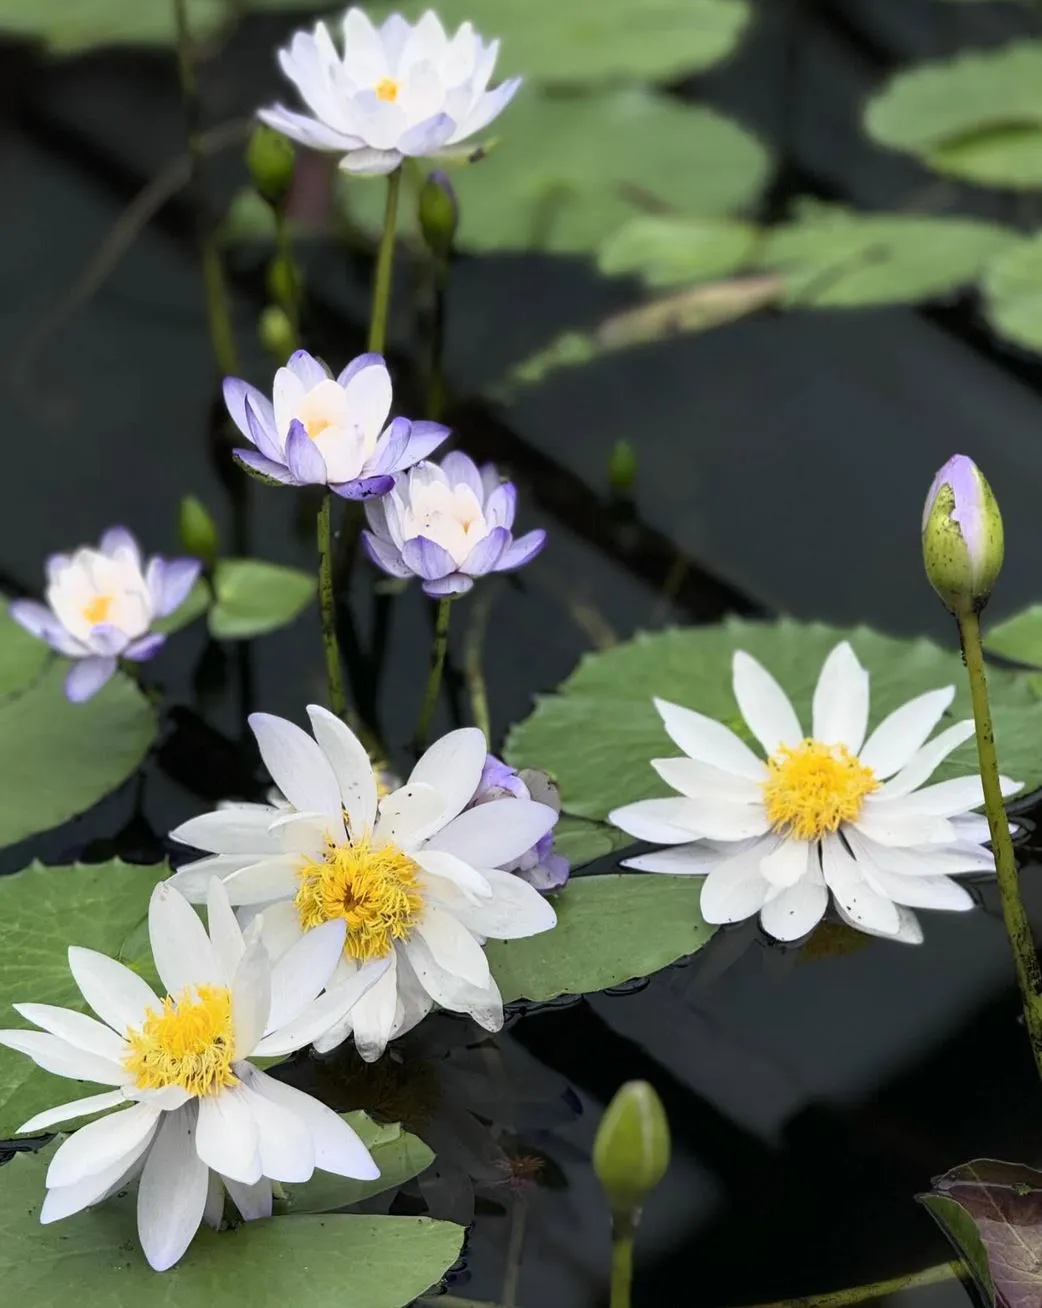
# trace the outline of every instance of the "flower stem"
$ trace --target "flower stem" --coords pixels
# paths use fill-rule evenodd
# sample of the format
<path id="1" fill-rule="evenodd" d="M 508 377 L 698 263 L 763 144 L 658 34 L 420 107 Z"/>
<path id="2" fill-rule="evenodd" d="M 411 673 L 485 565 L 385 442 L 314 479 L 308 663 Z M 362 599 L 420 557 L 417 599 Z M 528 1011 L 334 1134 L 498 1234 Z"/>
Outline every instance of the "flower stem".
<path id="1" fill-rule="evenodd" d="M 286 314 L 290 325 L 295 346 L 300 342 L 300 271 L 294 257 L 285 204 L 280 203 L 274 206 L 276 256 L 282 266 L 281 270 L 285 281 L 280 287 L 280 306 Z"/>
<path id="2" fill-rule="evenodd" d="M 430 724 L 440 688 L 447 650 L 452 597 L 445 597 L 439 600 L 431 659 L 431 665 L 416 732 L 416 745 L 421 750 L 426 748 Z"/>
<path id="3" fill-rule="evenodd" d="M 430 349 L 430 359 L 425 416 L 432 421 L 440 421 L 445 408 L 446 396 L 446 386 L 444 368 L 444 347 L 447 293 L 450 265 L 448 256 L 434 254 L 432 261 L 433 303 Z"/>
<path id="4" fill-rule="evenodd" d="M 196 198 L 197 239 L 201 258 L 209 334 L 216 362 L 222 374 L 235 376 L 238 372 L 237 351 L 229 309 L 222 262 L 207 211 L 204 176 L 204 154 L 201 131 L 201 110 L 193 57 L 193 50 L 185 0 L 173 0 L 177 37 L 178 69 L 187 122 L 187 136 L 190 165 L 190 179 Z"/>
<path id="5" fill-rule="evenodd" d="M 955 1279 L 968 1280 L 970 1275 L 962 1262 L 950 1261 L 911 1273 L 872 1283 L 817 1295 L 805 1296 L 752 1306 L 752 1308 L 848 1308 L 909 1289 L 924 1287 Z"/>
<path id="6" fill-rule="evenodd" d="M 317 542 L 319 557 L 319 597 L 323 643 L 324 647 L 331 711 L 342 720 L 346 720 L 346 703 L 343 686 L 340 650 L 337 636 L 332 568 L 331 493 L 327 492 L 323 496 L 317 517 Z"/>
<path id="7" fill-rule="evenodd" d="M 636 1224 L 631 1215 L 627 1220 L 613 1220 L 610 1299 L 610 1308 L 630 1308 L 633 1273 L 633 1247 Z"/>
<path id="8" fill-rule="evenodd" d="M 483 663 L 484 642 L 490 610 L 497 589 L 493 580 L 488 579 L 470 604 L 470 617 L 464 647 L 464 675 L 470 698 L 472 715 L 475 725 L 484 733 L 489 750 L 492 744 L 490 712 Z"/>
<path id="9" fill-rule="evenodd" d="M 1008 821 L 1001 793 L 994 735 L 990 711 L 978 614 L 971 613 L 957 618 L 965 663 L 968 671 L 977 741 L 979 765 L 1006 931 L 1012 948 L 1028 1034 L 1037 1069 L 1042 1078 L 1042 973 L 1029 921 L 1020 894 L 1018 875 Z"/>
<path id="10" fill-rule="evenodd" d="M 527 1215 L 527 1200 L 523 1193 L 515 1198 L 512 1206 L 510 1232 L 502 1294 L 504 1308 L 517 1308 L 519 1281 Z"/>
<path id="11" fill-rule="evenodd" d="M 400 166 L 388 176 L 384 222 L 378 250 L 374 276 L 368 348 L 371 352 L 383 354 L 385 348 L 394 256 L 397 211 L 402 172 Z"/>

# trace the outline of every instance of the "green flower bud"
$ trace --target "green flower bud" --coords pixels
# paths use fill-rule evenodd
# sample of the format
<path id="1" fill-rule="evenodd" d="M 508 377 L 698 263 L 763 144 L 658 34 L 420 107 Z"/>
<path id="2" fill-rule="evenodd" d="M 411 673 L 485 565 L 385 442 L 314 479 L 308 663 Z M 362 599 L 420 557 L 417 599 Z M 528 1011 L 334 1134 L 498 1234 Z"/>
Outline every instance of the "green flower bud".
<path id="1" fill-rule="evenodd" d="M 928 579 L 948 609 L 957 617 L 980 611 L 987 602 L 1002 566 L 1004 554 L 1003 522 L 997 502 L 989 484 L 974 462 L 966 456 L 954 455 L 935 476 L 925 503 L 922 524 L 923 558 Z"/>
<path id="2" fill-rule="evenodd" d="M 295 151 L 292 142 L 280 133 L 261 123 L 253 129 L 246 152 L 246 160 L 253 184 L 259 194 L 274 207 L 281 204 L 288 194 L 293 178 Z"/>
<path id="3" fill-rule="evenodd" d="M 258 332 L 261 342 L 280 364 L 284 363 L 298 346 L 291 322 L 283 309 L 276 305 L 269 305 L 261 313 L 258 326 Z"/>
<path id="4" fill-rule="evenodd" d="M 666 1172 L 670 1157 L 670 1140 L 668 1123 L 662 1103 L 653 1087 L 645 1081 L 631 1081 L 622 1086 L 607 1107 L 596 1134 L 593 1155 L 594 1169 L 607 1196 L 615 1219 L 634 1219 L 637 1211 Z"/>
<path id="5" fill-rule="evenodd" d="M 613 448 L 608 461 L 608 478 L 610 487 L 613 492 L 620 495 L 629 493 L 633 488 L 637 470 L 637 459 L 634 447 L 627 440 L 618 440 Z"/>
<path id="6" fill-rule="evenodd" d="M 220 553 L 220 542 L 218 530 L 213 518 L 203 503 L 194 495 L 187 495 L 182 498 L 179 508 L 178 533 L 180 544 L 186 553 L 202 560 L 207 569 L 212 567 Z"/>
<path id="7" fill-rule="evenodd" d="M 298 298 L 301 288 L 301 279 L 299 270 L 292 259 L 277 255 L 269 264 L 266 276 L 267 289 L 272 299 L 278 304 L 294 303 Z"/>
<path id="8" fill-rule="evenodd" d="M 459 222 L 459 212 L 458 203 L 453 189 L 446 174 L 437 169 L 426 178 L 419 195 L 419 220 L 424 239 L 429 249 L 439 258 L 447 258 L 452 248 Z"/>

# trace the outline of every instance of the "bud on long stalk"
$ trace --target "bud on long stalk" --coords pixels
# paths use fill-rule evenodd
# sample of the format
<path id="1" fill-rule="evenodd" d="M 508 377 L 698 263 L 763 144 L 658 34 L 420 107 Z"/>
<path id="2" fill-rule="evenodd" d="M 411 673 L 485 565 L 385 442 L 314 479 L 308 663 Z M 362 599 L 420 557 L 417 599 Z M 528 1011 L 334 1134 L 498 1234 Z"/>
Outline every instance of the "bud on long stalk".
<path id="1" fill-rule="evenodd" d="M 987 602 L 1002 565 L 1004 553 L 1004 535 L 1001 515 L 991 487 L 972 459 L 956 454 L 939 471 L 933 481 L 924 506 L 922 525 L 923 556 L 928 579 L 948 609 L 956 616 L 979 612 Z"/>

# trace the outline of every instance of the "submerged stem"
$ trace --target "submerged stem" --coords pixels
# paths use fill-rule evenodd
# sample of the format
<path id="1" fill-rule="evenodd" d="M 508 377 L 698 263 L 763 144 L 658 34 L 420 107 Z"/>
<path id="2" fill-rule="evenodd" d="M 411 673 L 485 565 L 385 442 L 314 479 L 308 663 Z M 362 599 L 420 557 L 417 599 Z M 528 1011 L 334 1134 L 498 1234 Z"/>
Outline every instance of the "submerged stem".
<path id="1" fill-rule="evenodd" d="M 527 1215 L 527 1198 L 522 1194 L 516 1197 L 512 1207 L 510 1232 L 502 1294 L 503 1308 L 517 1308 L 518 1289 Z"/>
<path id="2" fill-rule="evenodd" d="M 371 352 L 382 354 L 386 344 L 387 326 L 392 279 L 398 200 L 403 169 L 399 167 L 388 176 L 384 219 L 374 274 L 368 347 Z"/>
<path id="3" fill-rule="evenodd" d="M 439 602 L 431 658 L 431 665 L 417 727 L 416 736 L 416 745 L 421 750 L 426 747 L 431 720 L 441 684 L 448 643 L 448 635 L 451 612 L 452 597 L 444 597 Z"/>
<path id="4" fill-rule="evenodd" d="M 872 1283 L 817 1295 L 805 1296 L 752 1306 L 752 1308 L 847 1308 L 905 1290 L 928 1286 L 954 1279 L 967 1280 L 970 1274 L 961 1262 L 951 1261 L 914 1272 Z"/>
<path id="5" fill-rule="evenodd" d="M 331 710 L 342 720 L 346 720 L 346 703 L 343 687 L 340 651 L 337 634 L 332 570 L 331 493 L 325 492 L 317 516 L 317 544 L 319 556 L 319 598 L 323 644 L 324 648 Z"/>
<path id="6" fill-rule="evenodd" d="M 1018 874 L 1008 822 L 1001 793 L 994 735 L 989 703 L 978 614 L 971 613 L 957 618 L 970 685 L 981 778 L 1005 926 L 1012 947 L 1028 1035 L 1038 1071 L 1042 1078 L 1042 974 L 1029 920 L 1020 894 Z"/>

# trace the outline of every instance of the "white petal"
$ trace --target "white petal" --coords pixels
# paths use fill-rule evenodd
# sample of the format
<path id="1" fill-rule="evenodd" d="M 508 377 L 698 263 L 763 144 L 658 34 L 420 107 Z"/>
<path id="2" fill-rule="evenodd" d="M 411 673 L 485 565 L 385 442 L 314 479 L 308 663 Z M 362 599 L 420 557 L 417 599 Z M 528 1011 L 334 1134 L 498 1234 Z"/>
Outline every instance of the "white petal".
<path id="1" fill-rule="evenodd" d="M 222 1176 L 221 1179 L 243 1220 L 248 1221 L 266 1218 L 272 1216 L 273 1198 L 271 1182 L 265 1177 L 250 1185 L 241 1183 L 230 1177 Z"/>
<path id="2" fill-rule="evenodd" d="M 858 660 L 849 643 L 844 641 L 837 645 L 825 660 L 815 689 L 812 706 L 813 738 L 827 744 L 843 744 L 854 754 L 858 754 L 864 741 L 867 726 L 869 703 L 869 676 Z"/>
<path id="3" fill-rule="evenodd" d="M 269 1013 L 271 1006 L 271 964 L 266 949 L 261 940 L 255 939 L 246 949 L 236 971 L 231 985 L 235 1046 L 233 1058 L 237 1060 L 248 1057 L 261 1039 L 269 1023 Z"/>
<path id="4" fill-rule="evenodd" d="M 252 854 L 257 856 L 278 848 L 277 839 L 270 834 L 271 823 L 282 814 L 274 807 L 251 805 L 221 807 L 189 820 L 170 832 L 171 838 L 187 845 L 217 854 Z"/>
<path id="5" fill-rule="evenodd" d="M 219 1230 L 223 1222 L 225 1189 L 218 1174 L 207 1169 L 208 1180 L 206 1201 L 204 1206 L 203 1219 L 212 1229 Z"/>
<path id="6" fill-rule="evenodd" d="M 448 852 L 479 868 L 498 867 L 511 861 L 530 849 L 557 821 L 557 813 L 549 806 L 519 799 L 508 798 L 487 802 L 460 814 L 427 843 L 427 848 Z"/>
<path id="7" fill-rule="evenodd" d="M 415 926 L 415 932 L 422 937 L 432 957 L 441 968 L 479 987 L 486 986 L 490 976 L 488 963 L 483 950 L 469 930 L 453 914 L 429 904 Z"/>
<path id="8" fill-rule="evenodd" d="M 959 816 L 984 804 L 982 783 L 978 775 L 955 778 L 920 789 L 896 802 L 901 810 L 947 817 Z M 1022 790 L 1022 784 L 1000 776 L 1000 791 L 1005 798 Z"/>
<path id="9" fill-rule="evenodd" d="M 253 713 L 249 718 L 263 761 L 274 783 L 293 807 L 302 812 L 318 812 L 339 819 L 341 811 L 340 791 L 330 763 L 317 743 L 295 724 L 269 714 Z"/>
<path id="10" fill-rule="evenodd" d="M 150 1133 L 133 1150 L 118 1159 L 108 1167 L 68 1186 L 48 1189 L 40 1211 L 40 1224 L 48 1224 L 60 1220 L 102 1200 L 129 1180 L 140 1167 L 142 1154 L 147 1150 L 152 1138 Z"/>
<path id="11" fill-rule="evenodd" d="M 926 740 L 954 698 L 956 687 L 950 686 L 925 693 L 906 703 L 883 719 L 870 735 L 860 754 L 860 761 L 881 779 L 889 777 L 904 767 Z"/>
<path id="12" fill-rule="evenodd" d="M 459 814 L 473 797 L 477 789 L 487 754 L 487 747 L 483 733 L 475 728 L 463 728 L 447 734 L 434 743 L 419 760 L 410 775 L 409 781 L 432 786 L 444 799 L 443 820 L 447 822 Z"/>
<path id="13" fill-rule="evenodd" d="M 292 898 L 296 893 L 303 856 L 299 854 L 286 854 L 265 858 L 232 874 L 224 883 L 231 903 L 237 907 L 269 904 L 274 901 Z"/>
<path id="14" fill-rule="evenodd" d="M 670 737 L 689 757 L 755 781 L 762 781 L 765 773 L 764 763 L 725 725 L 696 711 L 656 698 L 654 704 Z"/>
<path id="15" fill-rule="evenodd" d="M 388 956 L 386 968 L 364 995 L 354 1003 L 350 1010 L 356 1048 L 364 1061 L 371 1062 L 380 1057 L 392 1033 L 397 1007 L 397 951 L 393 950 Z"/>
<path id="16" fill-rule="evenodd" d="M 273 833 L 278 835 L 283 854 L 305 854 L 311 856 L 321 856 L 328 842 L 343 843 L 346 839 L 346 829 L 341 817 L 334 818 L 318 813 L 298 812 L 287 808 L 273 825 Z"/>
<path id="17" fill-rule="evenodd" d="M 96 951 L 71 945 L 67 951 L 70 970 L 84 998 L 100 1019 L 120 1033 L 124 1033 L 128 1027 L 140 1028 L 148 1008 L 159 1008 L 159 999 L 145 980 L 125 966 Z"/>
<path id="18" fill-rule="evenodd" d="M 609 814 L 609 821 L 623 831 L 639 840 L 665 844 L 681 843 L 698 839 L 701 833 L 685 822 L 689 801 L 684 798 L 642 800 L 613 810 Z"/>
<path id="19" fill-rule="evenodd" d="M 260 1158 L 263 1175 L 270 1179 L 285 1182 L 304 1182 L 313 1174 L 315 1162 L 311 1134 L 306 1124 L 288 1108 L 257 1092 L 252 1086 L 252 1075 L 244 1083 L 242 1092 L 254 1118 L 258 1134 Z"/>
<path id="20" fill-rule="evenodd" d="M 974 724 L 971 720 L 957 723 L 917 750 L 897 774 L 884 784 L 875 794 L 876 801 L 908 795 L 930 777 L 943 760 L 974 734 Z"/>
<path id="21" fill-rule="evenodd" d="M 443 894 L 451 887 L 459 893 L 452 895 L 452 902 L 457 902 L 461 899 L 476 905 L 491 898 L 492 890 L 488 877 L 453 855 L 425 847 L 413 852 L 411 856 L 429 878 L 433 878 L 441 884 Z"/>
<path id="22" fill-rule="evenodd" d="M 760 870 L 760 864 L 772 845 L 769 841 L 760 841 L 732 857 L 719 862 L 708 874 L 702 887 L 700 905 L 703 918 L 710 924 L 721 924 L 745 920 L 758 912 L 764 904 L 769 887 Z"/>
<path id="23" fill-rule="evenodd" d="M 271 958 L 276 961 L 304 935 L 299 919 L 299 914 L 293 901 L 284 901 L 276 904 L 267 905 L 255 920 L 260 924 L 261 936 Z"/>
<path id="24" fill-rule="evenodd" d="M 862 872 L 862 861 L 853 857 L 840 838 L 832 835 L 821 842 L 822 871 L 826 882 L 850 923 L 860 929 L 889 936 L 897 933 L 900 923 L 898 911 L 892 900 L 871 887 Z M 871 865 L 866 860 L 864 866 L 866 872 Z"/>
<path id="25" fill-rule="evenodd" d="M 456 915 L 465 927 L 481 936 L 496 939 L 520 939 L 551 929 L 556 925 L 557 916 L 549 901 L 519 876 L 498 870 L 490 870 L 485 873 L 493 892 L 492 898 L 475 905 L 467 905 L 456 911 Z"/>
<path id="26" fill-rule="evenodd" d="M 127 1108 L 87 1124 L 65 1140 L 52 1157 L 46 1176 L 48 1188 L 72 1185 L 111 1166 L 117 1161 L 138 1148 L 141 1143 L 151 1137 L 161 1111 L 150 1104 L 134 1104 Z"/>
<path id="27" fill-rule="evenodd" d="M 410 782 L 385 797 L 379 804 L 379 814 L 374 831 L 374 839 L 377 844 L 392 843 L 403 848 L 411 848 L 442 826 L 443 798 L 431 785 Z"/>
<path id="28" fill-rule="evenodd" d="M 760 912 L 760 922 L 764 931 L 776 940 L 787 942 L 798 940 L 805 936 L 816 926 L 823 916 L 828 902 L 828 892 L 825 886 L 806 878 L 790 887 L 783 889 L 773 898 L 765 902 Z"/>
<path id="29" fill-rule="evenodd" d="M 745 803 L 756 802 L 762 795 L 761 784 L 685 756 L 677 758 L 652 759 L 651 765 L 663 780 L 681 794 L 691 798 L 718 798 L 734 802 Z"/>
<path id="30" fill-rule="evenodd" d="M 114 1090 L 75 1100 L 37 1114 L 16 1129 L 16 1134 L 23 1134 L 36 1131 L 42 1131 L 54 1125 L 82 1116 L 90 1115 L 116 1107 L 126 1102 L 123 1090 Z"/>
<path id="31" fill-rule="evenodd" d="M 215 878 L 222 879 L 226 876 L 257 861 L 258 853 L 252 854 L 214 855 L 185 864 L 168 879 L 168 884 L 192 904 L 206 904 L 210 882 Z"/>
<path id="32" fill-rule="evenodd" d="M 291 1022 L 267 1035 L 258 1043 L 253 1052 L 255 1057 L 272 1057 L 291 1053 L 311 1043 L 358 1005 L 364 1002 L 369 991 L 378 987 L 387 972 L 393 970 L 393 952 L 385 959 L 378 959 L 358 969 L 350 981 L 333 986 L 296 1016 Z"/>
<path id="33" fill-rule="evenodd" d="M 315 738 L 327 758 L 336 778 L 343 807 L 347 815 L 349 827 L 355 837 L 359 837 L 372 828 L 377 812 L 377 786 L 372 763 L 364 747 L 351 730 L 335 715 L 316 705 L 309 705 L 308 712 Z"/>
<path id="34" fill-rule="evenodd" d="M 296 1018 L 331 980 L 342 953 L 346 934 L 346 920 L 338 919 L 323 924 L 303 934 L 278 960 L 271 972 L 271 1005 L 268 1017 L 268 1030 L 277 1030 Z"/>
<path id="35" fill-rule="evenodd" d="M 74 1047 L 87 1053 L 96 1055 L 120 1065 L 127 1047 L 122 1037 L 106 1025 L 84 1014 L 52 1005 L 31 1003 L 16 1003 L 11 1006 L 22 1016 L 42 1029 L 58 1037 Z"/>
<path id="36" fill-rule="evenodd" d="M 219 878 L 213 878 L 208 889 L 207 912 L 207 930 L 224 977 L 224 985 L 230 984 L 245 951 L 245 945 L 242 932 L 232 910 L 227 890 Z"/>
<path id="37" fill-rule="evenodd" d="M 146 1159 L 139 1185 L 137 1203 L 137 1220 L 139 1237 L 145 1257 L 153 1269 L 164 1272 L 180 1260 L 201 1224 L 209 1186 L 209 1170 L 196 1153 L 193 1135 L 195 1108 L 186 1106 L 174 1112 L 166 1114 Z"/>
<path id="38" fill-rule="evenodd" d="M 736 651 L 733 658 L 733 689 L 742 717 L 769 757 L 783 745 L 796 747 L 805 736 L 790 700 L 773 676 L 755 659 L 743 651 Z"/>
<path id="39" fill-rule="evenodd" d="M 857 821 L 851 825 L 870 839 L 887 846 L 910 846 L 935 844 L 952 844 L 957 838 L 957 833 L 949 820 L 900 808 L 896 803 L 873 805 L 869 796 Z"/>
<path id="40" fill-rule="evenodd" d="M 994 856 L 990 850 L 968 842 L 947 846 L 928 846 L 921 849 L 884 847 L 868 840 L 859 833 L 853 833 L 858 843 L 852 846 L 859 857 L 862 847 L 873 864 L 899 876 L 912 878 L 923 876 L 950 876 L 976 872 L 995 873 Z"/>
<path id="41" fill-rule="evenodd" d="M 261 1169 L 257 1129 L 249 1104 L 238 1085 L 200 1098 L 196 1145 L 199 1156 L 210 1168 L 250 1186 L 261 1178 Z"/>
<path id="42" fill-rule="evenodd" d="M 795 884 L 806 875 L 810 865 L 812 853 L 816 855 L 816 843 L 789 838 L 783 838 L 774 850 L 764 855 L 760 863 L 761 874 L 770 886 L 784 888 Z"/>
<path id="43" fill-rule="evenodd" d="M 119 1086 L 128 1084 L 132 1078 L 120 1064 L 97 1055 L 87 1053 L 50 1034 L 36 1031 L 0 1030 L 0 1044 L 28 1056 L 44 1070 L 69 1079 Z"/>
<path id="44" fill-rule="evenodd" d="M 255 1091 L 290 1111 L 307 1125 L 311 1136 L 316 1167 L 328 1172 L 357 1179 L 371 1180 L 379 1177 L 379 1171 L 368 1150 L 354 1131 L 340 1116 L 314 1098 L 254 1068 L 249 1084 Z"/>
<path id="45" fill-rule="evenodd" d="M 684 875 L 704 875 L 716 868 L 728 855 L 722 853 L 718 845 L 700 842 L 678 846 L 623 860 L 622 866 L 642 871 Z"/>
<path id="46" fill-rule="evenodd" d="M 168 882 L 161 882 L 154 889 L 149 904 L 149 938 L 155 966 L 168 993 L 174 996 L 189 986 L 204 984 L 226 985 L 221 967 L 208 935 L 195 911 L 177 891 L 171 889 Z"/>
<path id="47" fill-rule="evenodd" d="M 771 827 L 763 804 L 731 804 L 709 798 L 704 800 L 684 800 L 683 823 L 706 838 L 725 841 L 742 840 L 766 834 Z"/>
<path id="48" fill-rule="evenodd" d="M 419 982 L 435 1003 L 451 1011 L 469 1012 L 472 999 L 475 993 L 490 993 L 495 984 L 491 976 L 484 986 L 475 986 L 457 973 L 441 965 L 431 952 L 425 940 L 415 933 L 405 944 L 404 951 Z"/>
<path id="49" fill-rule="evenodd" d="M 962 886 L 944 876 L 904 876 L 892 872 L 877 864 L 863 867 L 865 877 L 874 889 L 898 905 L 921 908 L 954 911 L 966 911 L 975 907 L 975 902 L 971 894 Z"/>

